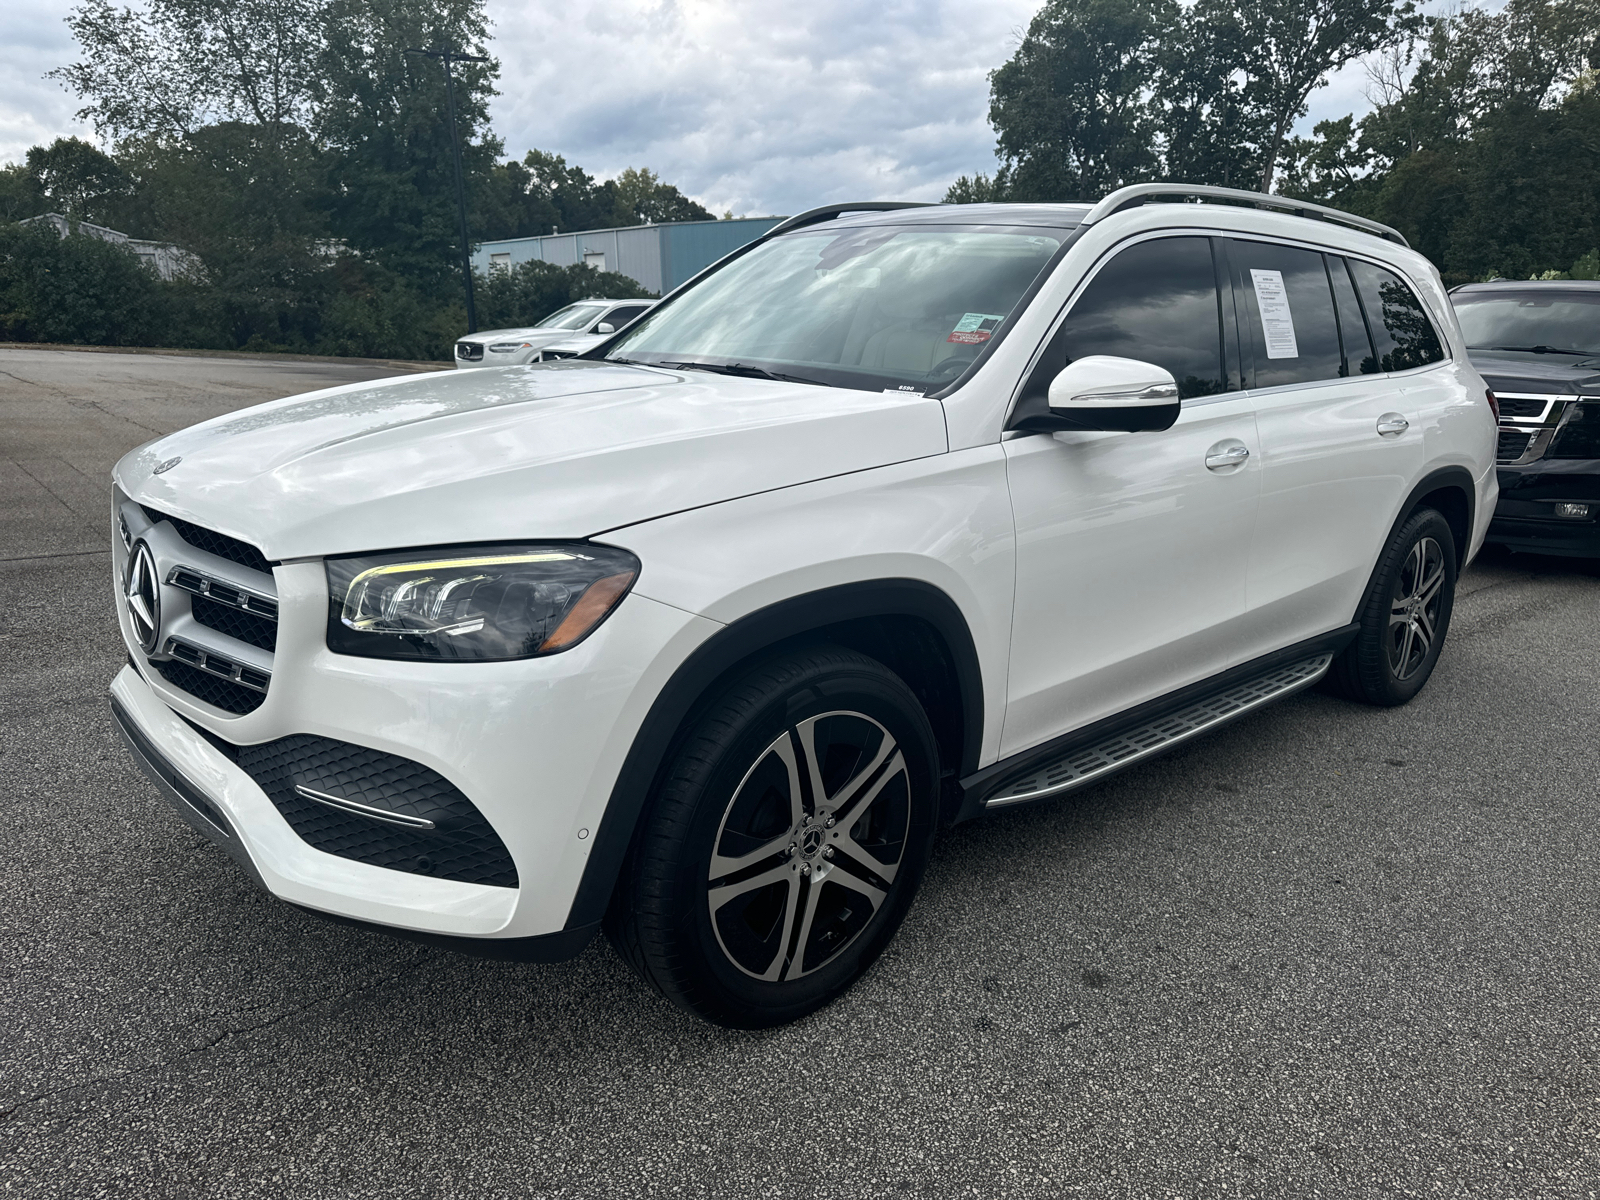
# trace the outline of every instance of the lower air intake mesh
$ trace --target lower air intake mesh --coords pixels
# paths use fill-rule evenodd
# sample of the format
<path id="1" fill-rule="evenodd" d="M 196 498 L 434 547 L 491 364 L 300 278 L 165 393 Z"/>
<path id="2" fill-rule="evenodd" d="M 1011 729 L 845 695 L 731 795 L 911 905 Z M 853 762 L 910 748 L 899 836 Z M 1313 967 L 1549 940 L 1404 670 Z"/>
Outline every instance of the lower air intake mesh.
<path id="1" fill-rule="evenodd" d="M 255 780 L 297 834 L 312 847 L 357 862 L 450 880 L 505 887 L 518 887 L 518 875 L 507 848 L 474 804 L 439 774 L 422 765 L 392 754 L 314 735 L 294 735 L 254 746 L 235 746 L 196 726 L 201 734 Z M 374 808 L 434 822 L 434 829 L 404 828 L 300 796 L 295 785 Z"/>

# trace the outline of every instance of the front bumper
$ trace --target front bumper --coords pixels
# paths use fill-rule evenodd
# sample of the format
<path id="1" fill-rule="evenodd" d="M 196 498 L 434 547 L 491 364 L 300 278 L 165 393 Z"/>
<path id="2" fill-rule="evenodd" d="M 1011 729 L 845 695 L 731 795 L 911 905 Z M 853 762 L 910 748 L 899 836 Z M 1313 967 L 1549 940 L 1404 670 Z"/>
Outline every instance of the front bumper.
<path id="1" fill-rule="evenodd" d="M 1498 469 L 1500 496 L 1488 534 L 1488 542 L 1513 549 L 1557 556 L 1600 557 L 1600 464 L 1600 460 L 1572 459 L 1544 459 L 1517 466 L 1503 466 Z M 1592 514 L 1585 518 L 1565 518 L 1554 516 L 1554 504 L 1565 501 L 1590 504 Z"/>
<path id="2" fill-rule="evenodd" d="M 121 613 L 131 663 L 111 684 L 113 710 L 138 763 L 191 825 L 231 855 L 268 893 L 320 913 L 431 938 L 522 939 L 567 933 L 568 916 L 621 764 L 655 694 L 715 623 L 638 595 L 630 596 L 595 634 L 569 652 L 544 658 L 501 663 L 406 663 L 333 655 L 325 647 L 326 587 L 320 562 L 277 567 L 281 618 L 271 686 L 261 707 L 240 717 L 219 711 L 170 684 L 149 668 Z M 437 772 L 470 798 L 504 843 L 516 867 L 518 887 L 504 887 L 445 879 L 364 863 L 317 849 L 303 841 L 254 779 L 208 741 L 195 725 L 234 745 L 253 745 L 300 733 L 329 738 L 406 757 Z"/>

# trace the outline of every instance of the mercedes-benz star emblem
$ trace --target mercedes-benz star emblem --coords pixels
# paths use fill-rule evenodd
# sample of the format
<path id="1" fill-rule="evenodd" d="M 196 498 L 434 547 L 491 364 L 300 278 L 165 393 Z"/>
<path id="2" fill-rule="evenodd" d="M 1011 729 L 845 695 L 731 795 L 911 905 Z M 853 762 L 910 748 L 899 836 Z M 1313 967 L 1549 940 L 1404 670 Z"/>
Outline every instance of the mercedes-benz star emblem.
<path id="1" fill-rule="evenodd" d="M 182 460 L 182 456 L 177 456 L 164 461 L 160 463 L 153 468 L 153 474 L 159 475 L 177 466 Z"/>
<path id="2" fill-rule="evenodd" d="M 133 548 L 128 562 L 124 588 L 125 601 L 134 633 L 146 653 L 153 653 L 158 640 L 160 627 L 160 593 L 156 564 L 150 548 L 142 539 Z"/>

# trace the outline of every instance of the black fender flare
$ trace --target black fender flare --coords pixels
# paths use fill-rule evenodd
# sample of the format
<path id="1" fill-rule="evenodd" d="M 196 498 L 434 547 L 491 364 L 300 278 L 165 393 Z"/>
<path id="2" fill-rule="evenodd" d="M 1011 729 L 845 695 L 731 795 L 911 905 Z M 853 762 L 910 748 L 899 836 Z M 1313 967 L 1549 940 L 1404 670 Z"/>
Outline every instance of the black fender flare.
<path id="1" fill-rule="evenodd" d="M 565 924 L 567 930 L 593 925 L 603 917 L 658 773 L 695 704 L 723 677 L 753 656 L 780 643 L 837 623 L 871 617 L 905 616 L 923 619 L 942 636 L 952 656 L 962 701 L 962 775 L 975 771 L 982 738 L 984 715 L 982 674 L 975 643 L 963 613 L 946 592 L 920 579 L 898 578 L 849 583 L 791 597 L 743 616 L 712 635 L 684 660 L 655 698 L 620 768 Z"/>
<path id="2" fill-rule="evenodd" d="M 1476 484 L 1470 472 L 1463 466 L 1448 466 L 1429 472 L 1409 493 L 1379 548 L 1378 556 L 1363 592 L 1357 610 L 1352 619 L 1358 621 L 1379 568 L 1384 550 L 1403 524 L 1415 511 L 1420 501 L 1429 494 L 1446 489 L 1459 490 L 1463 495 L 1466 514 L 1465 544 L 1458 548 L 1457 571 L 1461 569 L 1469 552 L 1476 515 Z"/>

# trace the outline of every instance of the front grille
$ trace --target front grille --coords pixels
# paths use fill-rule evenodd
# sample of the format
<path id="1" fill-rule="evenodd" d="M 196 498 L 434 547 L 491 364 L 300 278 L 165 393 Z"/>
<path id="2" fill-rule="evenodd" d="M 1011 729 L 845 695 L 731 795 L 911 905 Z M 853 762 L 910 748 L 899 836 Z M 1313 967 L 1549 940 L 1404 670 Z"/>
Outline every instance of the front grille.
<path id="1" fill-rule="evenodd" d="M 455 348 L 456 358 L 466 361 L 481 361 L 484 356 L 484 346 L 478 343 L 458 342 Z"/>
<path id="2" fill-rule="evenodd" d="M 1535 431 L 1529 431 L 1510 429 L 1501 429 L 1498 434 L 1497 451 L 1496 457 L 1499 462 L 1512 462 L 1518 459 L 1524 454 Z"/>
<path id="3" fill-rule="evenodd" d="M 444 879 L 505 887 L 518 887 L 518 875 L 507 848 L 471 800 L 436 772 L 404 757 L 319 736 L 300 734 L 257 745 L 237 746 L 195 726 L 205 738 L 255 780 L 299 837 L 314 848 L 361 863 Z M 433 829 L 405 828 L 309 799 L 296 791 L 297 786 L 383 811 L 433 822 Z"/>
<path id="4" fill-rule="evenodd" d="M 1498 409 L 1502 417 L 1531 418 L 1542 417 L 1547 403 L 1545 400 L 1527 397 L 1514 398 L 1498 397 Z"/>
<path id="5" fill-rule="evenodd" d="M 228 636 L 270 652 L 275 650 L 276 622 L 217 602 L 204 596 L 191 596 L 191 610 L 195 621 Z"/>
<path id="6" fill-rule="evenodd" d="M 256 710 L 265 699 L 265 693 L 213 674 L 184 662 L 173 660 L 153 661 L 149 664 L 170 684 L 221 710 L 238 715 L 244 715 Z"/>
<path id="7" fill-rule="evenodd" d="M 256 547 L 236 538 L 202 527 L 144 506 L 145 515 L 154 523 L 168 521 L 183 540 L 198 549 L 268 575 L 272 574 L 272 564 Z"/>

